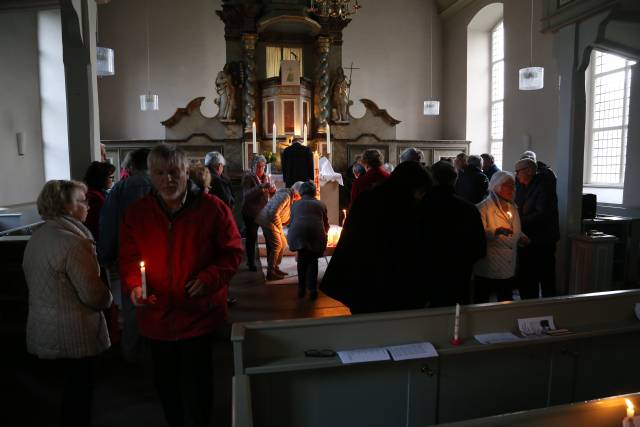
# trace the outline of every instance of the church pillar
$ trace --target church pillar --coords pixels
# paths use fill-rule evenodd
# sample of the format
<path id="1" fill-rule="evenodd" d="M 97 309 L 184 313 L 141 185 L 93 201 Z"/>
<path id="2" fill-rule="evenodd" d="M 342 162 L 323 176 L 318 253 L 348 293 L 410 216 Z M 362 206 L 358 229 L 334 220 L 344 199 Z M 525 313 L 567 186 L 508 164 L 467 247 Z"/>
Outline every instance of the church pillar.
<path id="1" fill-rule="evenodd" d="M 329 79 L 328 66 L 330 45 L 330 41 L 328 37 L 320 36 L 318 39 L 318 49 L 320 54 L 318 72 L 315 84 L 318 89 L 318 95 L 316 99 L 318 115 L 317 118 L 317 129 L 318 133 L 325 133 L 329 115 L 329 102 L 328 98 L 329 94 Z"/>
<path id="2" fill-rule="evenodd" d="M 255 52 L 255 47 L 258 35 L 250 33 L 242 33 L 243 54 L 246 72 L 245 83 L 243 93 L 243 106 L 244 130 L 246 134 L 252 131 L 252 124 L 255 120 L 256 102 L 256 75 Z"/>

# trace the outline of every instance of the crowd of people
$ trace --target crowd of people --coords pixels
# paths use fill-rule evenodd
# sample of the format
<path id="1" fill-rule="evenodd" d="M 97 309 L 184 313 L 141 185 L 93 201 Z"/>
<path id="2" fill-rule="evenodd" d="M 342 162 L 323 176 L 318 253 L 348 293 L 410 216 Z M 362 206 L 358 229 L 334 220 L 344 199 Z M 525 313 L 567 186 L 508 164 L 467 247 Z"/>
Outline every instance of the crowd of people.
<path id="1" fill-rule="evenodd" d="M 227 322 L 229 283 L 245 256 L 248 270 L 257 272 L 256 253 L 258 229 L 262 228 L 267 250 L 267 280 L 280 280 L 288 274 L 280 269 L 285 247 L 297 253 L 298 297 L 318 298 L 318 260 L 325 253 L 329 224 L 326 205 L 316 198 L 317 188 L 307 177 L 307 169 L 287 168 L 287 185 L 277 190 L 266 171 L 267 159 L 254 155 L 250 169 L 242 175 L 239 210 L 244 232 L 244 246 L 232 211 L 237 204 L 231 182 L 224 172 L 226 161 L 220 152 L 209 152 L 201 162 L 190 163 L 182 149 L 162 143 L 150 150 L 142 148 L 128 154 L 122 165 L 121 178 L 114 186 L 115 167 L 107 162 L 91 162 L 83 182 L 55 180 L 46 183 L 37 200 L 38 211 L 46 223 L 35 231 L 26 248 L 23 264 L 29 292 L 27 349 L 66 376 L 61 415 L 63 425 L 88 425 L 91 415 L 93 370 L 97 357 L 118 339 L 126 361 L 140 361 L 142 348 L 150 352 L 155 384 L 169 426 L 209 425 L 213 371 L 211 352 L 212 335 Z M 425 167 L 423 153 L 413 148 L 404 152 L 397 168 L 385 163 L 379 150 L 365 150 L 348 172 L 352 177 L 350 209 L 340 239 L 319 288 L 357 313 L 445 306 L 488 301 L 493 292 L 499 301 L 510 300 L 514 289 L 519 289 L 522 299 L 540 296 L 554 296 L 555 244 L 559 237 L 555 174 L 529 151 L 515 165 L 515 174 L 499 170 L 491 155 L 460 156 Z"/>

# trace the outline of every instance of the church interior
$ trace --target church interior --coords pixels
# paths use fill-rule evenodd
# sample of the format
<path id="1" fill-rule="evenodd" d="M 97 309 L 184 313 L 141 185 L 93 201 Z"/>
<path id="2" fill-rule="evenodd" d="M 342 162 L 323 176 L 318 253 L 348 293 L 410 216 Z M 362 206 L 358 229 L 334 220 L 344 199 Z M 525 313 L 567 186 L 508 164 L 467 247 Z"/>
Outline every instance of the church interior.
<path id="1" fill-rule="evenodd" d="M 131 179 L 134 153 L 146 152 L 155 199 L 171 222 L 189 209 L 189 190 L 181 194 L 177 212 L 166 206 L 153 167 L 158 147 L 176 147 L 191 166 L 208 168 L 211 151 L 220 156 L 232 203 L 224 205 L 243 251 L 225 285 L 225 323 L 210 332 L 211 396 L 206 395 L 210 420 L 172 420 L 158 382 L 155 344 L 147 344 L 141 328 L 135 356 L 125 355 L 128 325 L 121 314 L 129 302 L 132 319 L 153 310 L 135 300 L 121 266 L 103 260 L 96 233 L 93 255 L 113 304 L 93 312 L 109 326 L 109 348 L 92 357 L 90 421 L 73 425 L 114 426 L 350 426 L 481 426 L 640 425 L 635 409 L 640 401 L 640 167 L 640 111 L 640 2 L 633 0 L 28 0 L 0 0 L 0 317 L 2 397 L 1 426 L 63 426 L 66 380 L 52 360 L 32 352 L 29 335 L 61 323 L 51 308 L 40 326 L 26 321 L 37 303 L 27 257 L 29 243 L 49 222 L 40 205 L 46 182 L 87 181 L 89 164 L 106 162 L 114 189 Z M 539 185 L 552 195 L 556 215 L 528 238 L 556 227 L 557 235 L 543 255 L 551 257 L 551 290 L 536 281 L 533 298 L 509 287 L 507 301 L 494 292 L 488 302 L 468 299 L 376 310 L 355 304 L 339 289 L 353 286 L 362 270 L 400 288 L 404 279 L 429 281 L 446 265 L 445 278 L 465 274 L 463 252 L 471 240 L 467 220 L 430 220 L 427 233 L 406 231 L 414 219 L 393 214 L 393 201 L 365 220 L 371 235 L 347 249 L 363 211 L 355 203 L 354 187 L 375 167 L 370 152 L 389 181 L 407 169 L 405 155 L 412 149 L 420 154 L 418 174 L 426 170 L 437 188 L 441 168 L 450 168 L 461 181 L 458 158 L 488 160 L 511 182 L 524 236 L 527 225 L 522 209 L 533 191 L 521 174 L 531 163 L 538 183 L 544 170 L 554 178 Z M 297 198 L 319 199 L 324 207 L 326 248 L 314 257 L 317 279 L 306 294 L 300 278 L 302 254 L 289 240 L 274 267 L 272 230 L 246 212 L 248 175 L 265 184 L 265 205 L 285 194 L 290 197 L 291 235 Z M 415 241 L 437 235 L 450 240 L 451 253 L 425 252 L 401 257 Z M 484 165 L 477 170 L 486 182 L 481 199 L 499 198 L 504 186 L 487 174 Z M 143 262 L 135 272 L 146 302 L 146 281 L 161 280 Z M 405 263 L 427 266 L 422 279 L 405 272 Z M 547 261 L 529 251 L 531 275 Z M 514 257 L 531 243 L 518 240 L 510 250 Z M 384 187 L 384 183 L 357 196 L 377 207 L 366 195 Z M 186 266 L 186 251 L 168 254 Z M 304 150 L 308 165 L 292 155 L 294 149 Z M 500 235 L 487 233 L 487 249 Z M 293 192 L 297 180 L 309 185 Z M 246 242 L 252 232 L 258 246 Z M 361 163 L 365 175 L 354 174 Z"/>

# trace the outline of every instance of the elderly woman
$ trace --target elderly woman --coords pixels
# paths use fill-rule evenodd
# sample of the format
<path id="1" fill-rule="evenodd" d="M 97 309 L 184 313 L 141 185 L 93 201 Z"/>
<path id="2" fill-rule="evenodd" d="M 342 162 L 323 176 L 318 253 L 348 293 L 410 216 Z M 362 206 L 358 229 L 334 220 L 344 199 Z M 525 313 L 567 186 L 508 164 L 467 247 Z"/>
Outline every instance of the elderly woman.
<path id="1" fill-rule="evenodd" d="M 512 292 L 515 286 L 516 261 L 518 245 L 524 245 L 529 241 L 522 231 L 517 207 L 513 202 L 515 187 L 515 181 L 511 172 L 499 171 L 494 173 L 489 184 L 489 196 L 477 205 L 484 226 L 487 245 L 486 257 L 476 262 L 474 267 L 475 283 L 475 292 L 474 303 L 481 303 L 488 302 L 492 292 L 496 293 L 497 301 L 508 301 L 512 299 Z"/>
<path id="2" fill-rule="evenodd" d="M 45 222 L 31 237 L 25 249 L 23 267 L 29 293 L 29 306 L 26 331 L 27 351 L 42 359 L 56 359 L 46 362 L 52 371 L 59 372 L 64 376 L 62 399 L 61 425 L 90 425 L 94 367 L 97 355 L 110 348 L 110 341 L 104 316 L 102 311 L 112 304 L 112 296 L 106 285 L 101 281 L 94 241 L 90 231 L 81 223 L 87 218 L 88 207 L 86 196 L 87 186 L 77 181 L 54 180 L 46 183 L 37 200 L 38 211 Z"/>
<path id="3" fill-rule="evenodd" d="M 322 256 L 326 248 L 329 225 L 326 205 L 321 201 L 316 199 L 316 186 L 310 180 L 300 186 L 301 200 L 291 208 L 291 220 L 287 237 L 290 250 L 298 252 L 297 262 L 298 278 L 298 298 L 304 297 L 307 288 L 309 290 L 311 299 L 316 300 L 317 294 L 318 259 Z"/>
<path id="4" fill-rule="evenodd" d="M 194 164 L 190 165 L 189 170 L 189 179 L 194 183 L 205 193 L 209 193 L 211 188 L 212 178 L 211 174 L 208 168 L 207 168 L 198 161 Z"/>
<path id="5" fill-rule="evenodd" d="M 256 223 L 262 227 L 265 239 L 267 250 L 267 280 L 281 280 L 288 274 L 279 269 L 286 244 L 286 239 L 283 228 L 283 225 L 289 222 L 291 217 L 291 207 L 294 201 L 300 200 L 299 189 L 303 182 L 299 181 L 293 184 L 291 188 L 282 188 L 278 190 L 260 212 L 256 218 Z"/>
<path id="6" fill-rule="evenodd" d="M 271 195 L 275 193 L 275 188 L 270 182 L 269 178 L 265 172 L 266 168 L 266 159 L 263 155 L 258 155 L 253 158 L 251 170 L 245 173 L 242 180 L 243 202 L 242 211 L 242 215 L 245 226 L 245 249 L 248 269 L 251 271 L 258 271 L 255 262 L 255 257 L 258 227 L 255 218 L 266 205 Z"/>
<path id="7" fill-rule="evenodd" d="M 105 203 L 108 191 L 112 188 L 114 181 L 115 166 L 106 162 L 100 162 L 94 161 L 89 166 L 85 174 L 84 181 L 88 187 L 87 198 L 89 210 L 85 223 L 86 227 L 90 230 L 95 240 L 99 241 L 99 221 L 101 209 Z"/>
<path id="8" fill-rule="evenodd" d="M 212 194 L 220 198 L 229 208 L 233 209 L 235 203 L 235 199 L 233 195 L 232 187 L 229 178 L 224 175 L 224 169 L 226 162 L 222 154 L 216 151 L 211 151 L 205 157 L 205 165 L 211 173 L 212 180 L 211 187 L 211 194 Z"/>

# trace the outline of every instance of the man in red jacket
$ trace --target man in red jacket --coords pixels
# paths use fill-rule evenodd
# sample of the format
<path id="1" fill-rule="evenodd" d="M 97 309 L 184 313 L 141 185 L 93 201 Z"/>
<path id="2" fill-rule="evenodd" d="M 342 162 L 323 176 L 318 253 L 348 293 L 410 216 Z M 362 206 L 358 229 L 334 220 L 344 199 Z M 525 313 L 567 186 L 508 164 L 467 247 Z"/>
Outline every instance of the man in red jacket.
<path id="1" fill-rule="evenodd" d="M 375 149 L 369 149 L 364 151 L 362 158 L 366 172 L 365 174 L 360 176 L 353 183 L 351 193 L 351 204 L 353 204 L 355 200 L 362 192 L 370 189 L 380 184 L 388 179 L 390 175 L 382 166 L 383 164 L 383 157 L 379 150 Z"/>
<path id="2" fill-rule="evenodd" d="M 147 337 L 151 344 L 155 384 L 160 396 L 167 421 L 170 426 L 208 426 L 211 413 L 212 399 L 212 332 L 224 325 L 227 315 L 227 292 L 229 280 L 236 272 L 242 257 L 241 239 L 230 210 L 220 199 L 202 192 L 187 179 L 188 162 L 184 152 L 170 145 L 160 144 L 151 151 L 148 158 L 150 177 L 155 191 L 134 203 L 126 210 L 120 229 L 120 244 L 119 263 L 122 283 L 137 308 L 137 318 L 141 335 Z M 142 277 L 146 279 L 147 299 L 143 298 Z M 144 277 L 141 270 L 140 262 L 144 262 Z"/>

